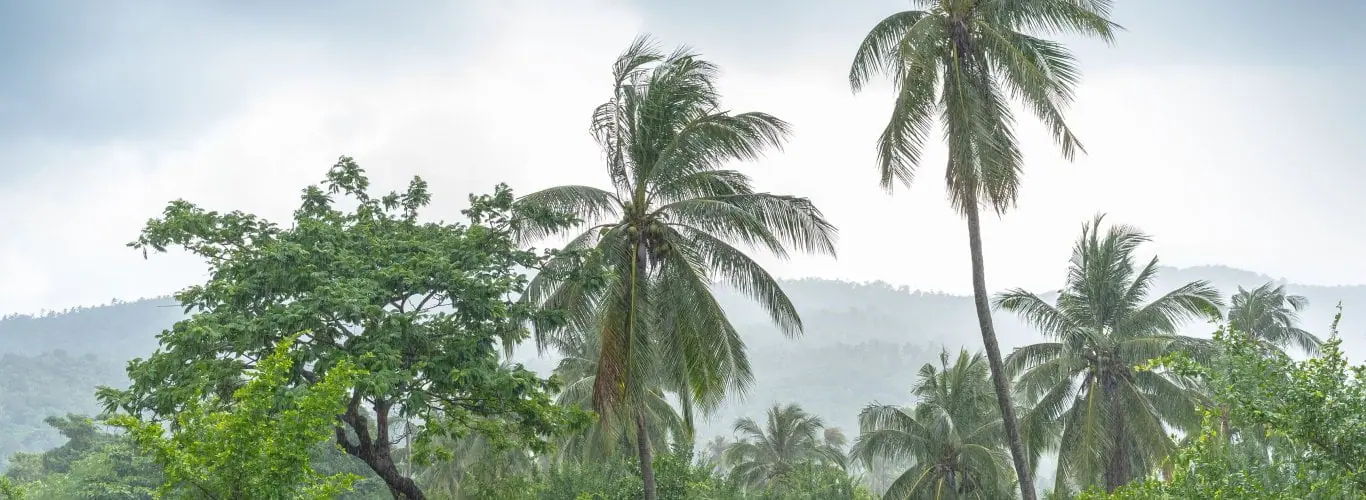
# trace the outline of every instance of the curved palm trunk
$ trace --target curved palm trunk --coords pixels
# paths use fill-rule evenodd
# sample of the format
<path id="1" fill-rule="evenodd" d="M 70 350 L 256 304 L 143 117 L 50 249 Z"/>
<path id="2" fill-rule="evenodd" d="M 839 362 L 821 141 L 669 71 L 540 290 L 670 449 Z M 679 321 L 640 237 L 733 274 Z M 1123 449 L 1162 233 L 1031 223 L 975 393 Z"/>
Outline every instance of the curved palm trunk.
<path id="1" fill-rule="evenodd" d="M 651 445 L 645 423 L 644 412 L 636 412 L 636 426 L 638 453 L 641 466 L 644 495 L 645 500 L 656 500 L 657 495 L 656 490 L 655 477 L 652 462 L 652 456 Z"/>
<path id="2" fill-rule="evenodd" d="M 979 212 L 975 191 L 970 189 L 965 209 L 968 225 L 975 308 L 993 382 L 1003 420 L 1003 425 L 1011 452 L 1023 500 L 1036 500 L 1031 467 L 1024 449 L 1011 397 L 1010 387 L 1005 375 L 998 341 L 994 329 L 986 287 Z"/>

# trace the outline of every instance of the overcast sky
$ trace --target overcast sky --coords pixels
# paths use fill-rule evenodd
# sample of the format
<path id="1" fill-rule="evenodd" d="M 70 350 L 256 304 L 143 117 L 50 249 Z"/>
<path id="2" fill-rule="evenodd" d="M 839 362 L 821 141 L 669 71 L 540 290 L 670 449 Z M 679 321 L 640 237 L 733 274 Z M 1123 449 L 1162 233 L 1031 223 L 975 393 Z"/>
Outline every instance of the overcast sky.
<path id="1" fill-rule="evenodd" d="M 958 293 L 970 290 L 965 227 L 944 202 L 941 150 L 932 151 L 916 187 L 887 196 L 878 188 L 872 147 L 892 104 L 887 86 L 854 96 L 845 78 L 853 51 L 868 27 L 908 4 L 903 0 L 636 0 L 345 1 L 309 2 L 150 0 L 131 2 L 0 1 L 0 314 L 165 294 L 203 279 L 203 265 L 184 255 L 146 259 L 124 246 L 169 200 L 182 197 L 212 209 L 242 209 L 284 222 L 305 185 L 318 181 L 339 155 L 352 155 L 386 189 L 399 188 L 415 173 L 431 182 L 436 202 L 429 213 L 455 219 L 467 196 L 506 181 L 521 193 L 561 183 L 605 183 L 605 173 L 587 129 L 590 110 L 609 95 L 609 64 L 638 32 L 654 33 L 664 45 L 689 44 L 723 67 L 722 89 L 732 109 L 767 111 L 795 124 L 795 135 L 786 149 L 745 168 L 761 189 L 811 197 L 841 229 L 840 259 L 801 259 L 771 265 L 779 275 L 875 280 Z M 1091 154 L 1069 165 L 1033 121 L 1020 126 L 1028 165 L 1018 210 L 985 224 L 989 286 L 1042 288 L 1060 285 L 1072 241 L 1083 222 L 1099 211 L 1154 234 L 1153 249 L 1170 265 L 1224 264 L 1308 284 L 1366 284 L 1366 232 L 1361 229 L 1366 183 L 1355 142 L 1363 135 L 1366 94 L 1353 90 L 1366 72 L 1366 35 L 1357 35 L 1366 3 L 1308 0 L 1293 8 L 1270 0 L 1121 0 L 1114 19 L 1128 28 L 1114 47 L 1077 41 L 1085 78 L 1069 118 Z"/>

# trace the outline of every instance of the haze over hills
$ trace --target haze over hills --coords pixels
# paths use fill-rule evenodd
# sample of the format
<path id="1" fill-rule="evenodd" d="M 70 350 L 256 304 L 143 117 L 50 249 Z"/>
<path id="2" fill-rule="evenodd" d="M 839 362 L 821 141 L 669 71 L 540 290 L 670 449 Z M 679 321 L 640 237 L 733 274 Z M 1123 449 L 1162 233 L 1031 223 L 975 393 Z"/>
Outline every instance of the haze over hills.
<path id="1" fill-rule="evenodd" d="M 756 383 L 745 399 L 734 399 L 699 426 L 699 441 L 717 435 L 730 436 L 732 423 L 739 416 L 757 416 L 775 402 L 795 402 L 851 435 L 857 434 L 857 412 L 870 402 L 909 403 L 908 389 L 920 365 L 935 360 L 941 348 L 979 350 L 981 343 L 969 297 L 915 291 L 882 283 L 861 284 L 817 279 L 784 281 L 783 285 L 802 314 L 807 333 L 799 339 L 785 339 L 756 307 L 732 292 L 722 291 L 719 296 L 748 345 Z M 13 451 L 34 451 L 58 445 L 62 439 L 41 421 L 45 416 L 70 412 L 95 413 L 94 386 L 124 384 L 123 367 L 128 359 L 147 356 L 156 349 L 156 334 L 185 316 L 170 297 L 93 306 L 39 316 L 9 316 L 0 320 L 0 469 Z M 1348 355 L 1357 361 L 1366 357 L 1366 341 L 1357 325 L 1366 324 L 1366 285 L 1330 287 L 1286 284 L 1288 292 L 1307 296 L 1311 307 L 1300 316 L 1306 329 L 1324 336 L 1340 301 L 1345 311 L 1340 327 Z M 1260 274 L 1225 267 L 1163 268 L 1154 293 L 1161 293 L 1198 278 L 1208 280 L 1228 297 L 1240 287 L 1251 288 L 1274 279 Z M 1040 339 L 1037 333 L 1006 312 L 995 315 L 1003 352 Z M 513 358 L 544 374 L 557 362 L 552 356 L 537 357 L 533 347 L 520 348 Z M 1186 334 L 1208 336 L 1212 326 L 1194 323 L 1185 327 Z"/>

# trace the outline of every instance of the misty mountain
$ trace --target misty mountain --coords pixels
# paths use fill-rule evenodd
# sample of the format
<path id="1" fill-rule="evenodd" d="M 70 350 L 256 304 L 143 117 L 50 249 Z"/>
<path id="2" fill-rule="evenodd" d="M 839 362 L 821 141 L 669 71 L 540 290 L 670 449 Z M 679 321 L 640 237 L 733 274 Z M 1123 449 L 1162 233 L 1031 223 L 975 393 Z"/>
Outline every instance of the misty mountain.
<path id="1" fill-rule="evenodd" d="M 909 403 L 909 388 L 920 365 L 936 360 L 941 349 L 980 349 L 980 339 L 970 297 L 921 292 L 882 283 L 857 283 L 812 279 L 782 282 L 803 317 L 806 334 L 794 339 L 784 338 L 759 309 L 734 292 L 721 290 L 718 297 L 743 335 L 749 351 L 756 383 L 744 398 L 734 398 L 699 426 L 699 441 L 718 434 L 729 437 L 732 421 L 741 416 L 758 416 L 774 402 L 795 402 L 851 435 L 857 434 L 857 412 L 868 403 Z M 147 356 L 156 349 L 156 335 L 185 315 L 171 298 L 158 298 L 35 315 L 10 315 L 0 321 L 0 437 L 0 466 L 13 451 L 45 449 L 62 441 L 41 422 L 48 414 L 95 411 L 93 392 L 96 385 L 125 385 L 122 368 L 129 359 Z M 1287 284 L 1287 291 L 1308 297 L 1311 308 L 1301 315 L 1305 328 L 1324 335 L 1340 301 L 1346 310 L 1341 325 L 1345 349 L 1354 360 L 1366 358 L 1366 340 L 1356 325 L 1365 324 L 1366 286 L 1329 287 Z M 1160 293 L 1192 280 L 1205 279 L 1229 296 L 1241 286 L 1248 289 L 1274 279 L 1255 273 L 1225 267 L 1163 268 L 1154 291 Z M 997 313 L 996 324 L 1004 353 L 1041 337 L 1008 313 Z M 513 358 L 544 374 L 555 366 L 555 358 L 537 356 L 533 347 L 521 347 Z M 1214 326 L 1199 324 L 1186 326 L 1187 334 L 1208 336 Z"/>

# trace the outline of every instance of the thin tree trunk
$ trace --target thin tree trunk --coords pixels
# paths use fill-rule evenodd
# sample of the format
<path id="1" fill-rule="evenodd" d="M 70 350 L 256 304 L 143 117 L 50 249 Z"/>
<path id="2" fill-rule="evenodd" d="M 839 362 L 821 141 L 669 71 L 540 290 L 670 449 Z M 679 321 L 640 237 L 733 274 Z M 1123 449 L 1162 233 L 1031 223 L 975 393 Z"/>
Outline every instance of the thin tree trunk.
<path id="1" fill-rule="evenodd" d="M 652 454 L 650 441 L 646 428 L 644 414 L 638 411 L 636 415 L 636 426 L 638 455 L 641 469 L 645 500 L 656 500 L 657 496 L 654 471 L 652 461 Z"/>
<path id="2" fill-rule="evenodd" d="M 1024 449 L 1012 400 L 1010 387 L 1004 369 L 998 341 L 995 332 L 986 288 L 979 211 L 975 189 L 970 189 L 965 208 L 968 224 L 975 308 L 997 398 L 1021 493 L 1022 500 L 1036 500 L 1031 466 Z"/>
<path id="3" fill-rule="evenodd" d="M 1130 480 L 1130 463 L 1128 463 L 1128 440 L 1124 433 L 1124 415 L 1116 412 L 1111 419 L 1111 435 L 1115 440 L 1115 444 L 1111 450 L 1108 467 L 1105 467 L 1105 493 L 1112 493 Z M 1115 395 L 1110 397 L 1115 400 Z"/>
<path id="4" fill-rule="evenodd" d="M 1219 404 L 1220 415 L 1219 426 L 1220 438 L 1226 441 L 1230 441 L 1229 426 L 1229 421 L 1230 415 L 1228 406 L 1224 404 Z"/>
<path id="5" fill-rule="evenodd" d="M 1112 492 L 1129 481 L 1131 470 L 1127 442 L 1126 422 L 1119 403 L 1118 382 L 1107 378 L 1104 384 L 1108 403 L 1110 407 L 1110 432 L 1114 443 L 1105 473 L 1106 492 Z"/>

